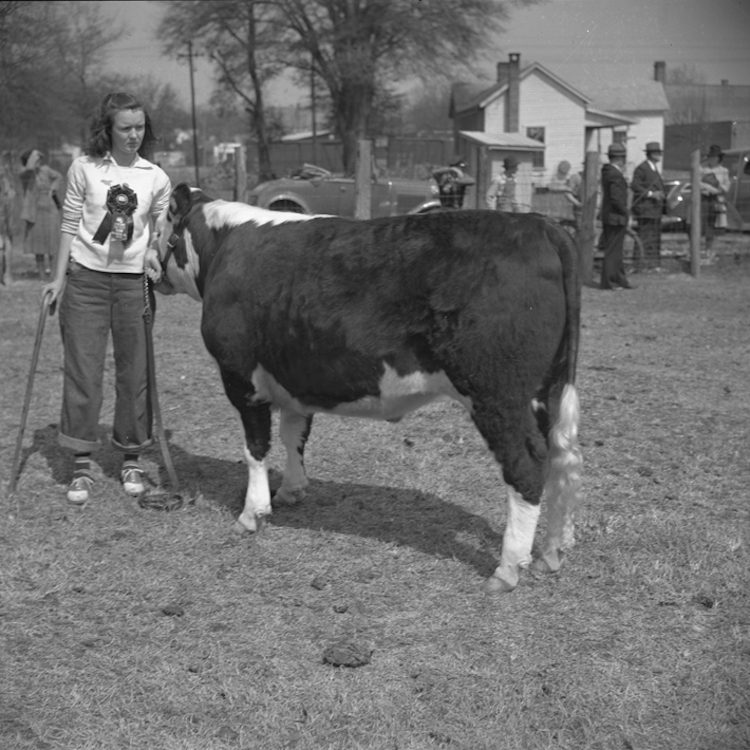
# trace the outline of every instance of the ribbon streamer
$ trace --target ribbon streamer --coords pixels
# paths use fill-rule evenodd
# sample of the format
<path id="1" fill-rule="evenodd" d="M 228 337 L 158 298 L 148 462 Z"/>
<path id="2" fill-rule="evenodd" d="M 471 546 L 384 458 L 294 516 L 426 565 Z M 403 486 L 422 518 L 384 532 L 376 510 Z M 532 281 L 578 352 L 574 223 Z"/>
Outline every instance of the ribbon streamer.
<path id="1" fill-rule="evenodd" d="M 137 194 L 125 183 L 121 185 L 115 185 L 110 188 L 107 195 L 106 204 L 108 210 L 92 240 L 98 244 L 103 244 L 107 237 L 112 233 L 114 239 L 121 240 L 127 246 L 132 239 L 134 226 L 132 216 L 138 204 Z"/>

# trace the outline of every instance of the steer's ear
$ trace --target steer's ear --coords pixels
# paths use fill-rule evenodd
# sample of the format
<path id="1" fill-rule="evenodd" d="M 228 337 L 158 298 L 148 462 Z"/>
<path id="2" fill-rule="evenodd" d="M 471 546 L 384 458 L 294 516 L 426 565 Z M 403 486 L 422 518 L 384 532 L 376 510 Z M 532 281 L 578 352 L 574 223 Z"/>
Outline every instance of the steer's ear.
<path id="1" fill-rule="evenodd" d="M 189 211 L 191 204 L 191 188 L 184 182 L 178 184 L 173 190 L 170 197 L 170 211 L 175 221 L 185 217 Z"/>

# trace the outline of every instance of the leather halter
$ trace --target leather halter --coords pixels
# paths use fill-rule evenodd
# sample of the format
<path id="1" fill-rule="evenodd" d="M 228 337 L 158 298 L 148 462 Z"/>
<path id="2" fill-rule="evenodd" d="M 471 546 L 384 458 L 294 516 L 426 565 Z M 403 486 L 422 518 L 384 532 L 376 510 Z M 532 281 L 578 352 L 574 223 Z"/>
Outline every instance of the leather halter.
<path id="1" fill-rule="evenodd" d="M 171 256 L 177 243 L 181 239 L 174 231 L 170 236 L 167 245 L 167 252 L 163 258 L 160 257 L 160 261 L 162 273 L 162 282 L 169 286 L 173 286 L 168 277 L 167 270 L 168 263 Z"/>

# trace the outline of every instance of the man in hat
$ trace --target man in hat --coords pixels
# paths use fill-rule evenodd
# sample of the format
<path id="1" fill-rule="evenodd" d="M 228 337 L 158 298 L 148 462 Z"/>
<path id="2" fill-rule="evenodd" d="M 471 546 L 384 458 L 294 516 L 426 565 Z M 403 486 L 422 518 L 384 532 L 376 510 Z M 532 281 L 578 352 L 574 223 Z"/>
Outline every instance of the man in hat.
<path id="1" fill-rule="evenodd" d="M 729 172 L 721 163 L 723 159 L 723 152 L 719 145 L 714 144 L 710 146 L 709 150 L 705 158 L 705 162 L 701 167 L 701 232 L 706 242 L 706 259 L 710 264 L 714 259 L 713 243 L 716 235 L 722 233 L 727 225 L 727 213 L 726 196 L 730 188 Z"/>
<path id="2" fill-rule="evenodd" d="M 514 155 L 505 156 L 503 161 L 504 173 L 493 178 L 487 191 L 485 197 L 487 207 L 491 209 L 509 212 L 518 212 L 519 206 L 516 196 L 516 175 L 518 171 L 519 161 Z"/>
<path id="3" fill-rule="evenodd" d="M 636 167 L 631 184 L 633 198 L 631 210 L 638 223 L 638 234 L 644 249 L 646 265 L 651 267 L 660 266 L 661 232 L 661 218 L 664 212 L 666 198 L 662 178 L 657 167 L 663 153 L 658 142 L 650 142 L 646 144 L 646 159 Z M 640 265 L 640 257 L 635 262 Z"/>
<path id="4" fill-rule="evenodd" d="M 432 175 L 438 185 L 439 194 L 441 205 L 446 208 L 462 208 L 466 190 L 470 186 L 475 184 L 475 180 L 471 176 L 464 172 L 466 168 L 466 160 L 461 156 L 454 156 L 451 160 L 448 167 L 444 167 L 433 170 Z"/>
<path id="5" fill-rule="evenodd" d="M 623 246 L 629 219 L 628 202 L 628 186 L 624 176 L 626 157 L 626 147 L 620 143 L 612 143 L 608 150 L 609 163 L 603 166 L 601 172 L 602 196 L 601 217 L 603 226 L 602 243 L 604 254 L 601 276 L 601 289 L 614 289 L 618 287 L 625 289 L 633 288 L 629 283 L 625 273 L 623 261 Z"/>

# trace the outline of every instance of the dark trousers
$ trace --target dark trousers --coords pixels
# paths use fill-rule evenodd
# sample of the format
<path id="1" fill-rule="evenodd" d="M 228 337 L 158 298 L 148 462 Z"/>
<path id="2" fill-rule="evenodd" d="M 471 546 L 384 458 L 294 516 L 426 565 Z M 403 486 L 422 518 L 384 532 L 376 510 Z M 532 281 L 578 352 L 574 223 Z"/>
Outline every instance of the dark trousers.
<path id="1" fill-rule="evenodd" d="M 657 267 L 660 265 L 661 235 L 661 217 L 638 217 L 638 236 L 643 246 L 644 258 L 635 259 L 637 268 L 643 265 L 649 268 Z"/>
<path id="2" fill-rule="evenodd" d="M 612 225 L 605 224 L 603 228 L 602 246 L 604 254 L 601 277 L 601 288 L 608 289 L 614 286 L 624 286 L 628 285 L 623 263 L 623 250 L 626 231 L 626 226 Z"/>
<path id="3" fill-rule="evenodd" d="M 60 323 L 64 352 L 63 404 L 58 442 L 62 447 L 81 452 L 90 452 L 99 445 L 98 424 L 103 397 L 102 390 L 105 359 L 110 330 L 112 334 L 115 368 L 115 405 L 112 444 L 126 453 L 138 453 L 152 443 L 152 416 L 148 393 L 146 335 L 144 317 L 144 288 L 142 274 L 108 273 L 93 271 L 71 261 L 60 307 Z"/>

